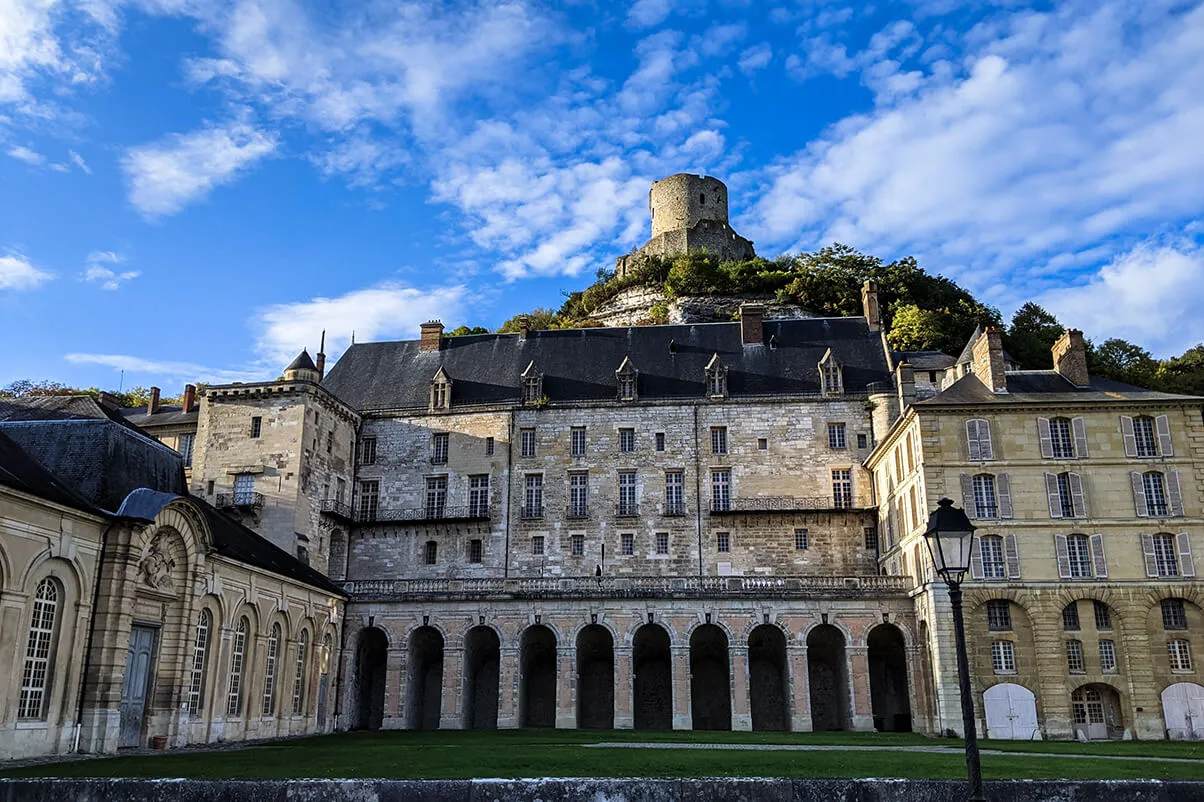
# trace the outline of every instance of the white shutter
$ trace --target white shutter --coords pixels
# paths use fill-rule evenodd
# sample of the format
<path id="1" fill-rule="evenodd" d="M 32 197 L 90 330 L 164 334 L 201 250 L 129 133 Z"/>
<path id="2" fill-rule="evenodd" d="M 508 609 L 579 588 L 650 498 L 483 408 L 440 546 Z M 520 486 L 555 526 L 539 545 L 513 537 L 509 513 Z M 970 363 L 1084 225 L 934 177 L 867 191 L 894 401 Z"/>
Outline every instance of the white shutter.
<path id="1" fill-rule="evenodd" d="M 1087 508 L 1082 480 L 1080 475 L 1076 473 L 1069 473 L 1068 476 L 1073 507 L 1073 517 L 1087 517 Z"/>
<path id="2" fill-rule="evenodd" d="M 982 458 L 979 440 L 979 421 L 974 419 L 966 420 L 966 431 L 968 450 L 968 457 L 971 462 L 981 461 Z"/>
<path id="3" fill-rule="evenodd" d="M 1137 457 L 1137 451 L 1136 440 L 1133 419 L 1131 416 L 1120 416 L 1125 453 L 1129 457 Z"/>
<path id="4" fill-rule="evenodd" d="M 1156 422 L 1156 428 L 1159 445 L 1159 456 L 1164 457 L 1168 457 L 1173 456 L 1173 444 L 1170 431 L 1168 415 L 1157 415 Z"/>
<path id="5" fill-rule="evenodd" d="M 1013 517 L 1012 497 L 1011 496 L 1009 474 L 1005 473 L 996 474 L 996 482 L 997 500 L 1000 518 L 1009 519 Z"/>
<path id="6" fill-rule="evenodd" d="M 1148 505 L 1144 488 L 1142 474 L 1138 472 L 1134 471 L 1130 473 L 1131 482 L 1134 498 L 1136 517 L 1149 517 Z"/>
<path id="7" fill-rule="evenodd" d="M 1040 453 L 1043 458 L 1053 458 L 1053 448 L 1051 431 L 1049 418 L 1037 418 L 1040 448 Z"/>
<path id="8" fill-rule="evenodd" d="M 1183 532 L 1177 534 L 1177 547 L 1179 559 L 1180 573 L 1183 578 L 1194 578 L 1196 574 L 1191 550 L 1189 533 Z"/>
<path id="9" fill-rule="evenodd" d="M 1147 577 L 1156 577 L 1159 575 L 1153 537 L 1147 534 L 1140 535 Z"/>
<path id="10" fill-rule="evenodd" d="M 1004 548 L 1008 579 L 1020 579 L 1021 575 L 1017 539 L 1015 534 L 1007 534 L 1004 538 Z"/>
<path id="11" fill-rule="evenodd" d="M 1075 443 L 1076 452 L 1075 456 L 1080 459 L 1088 457 L 1088 444 L 1086 432 L 1085 421 L 1083 417 L 1076 417 L 1072 419 L 1072 427 Z"/>
<path id="12" fill-rule="evenodd" d="M 978 432 L 979 447 L 982 460 L 987 461 L 993 460 L 993 447 L 989 421 L 984 419 L 979 421 Z"/>
<path id="13" fill-rule="evenodd" d="M 983 579 L 985 575 L 983 563 L 983 559 L 980 546 L 980 538 L 974 538 L 972 543 L 971 564 L 971 575 L 973 579 Z"/>
<path id="14" fill-rule="evenodd" d="M 1050 517 L 1055 519 L 1063 517 L 1063 509 L 1058 484 L 1058 479 L 1056 474 L 1050 473 L 1044 473 L 1050 513 Z"/>
<path id="15" fill-rule="evenodd" d="M 1055 535 L 1055 550 L 1059 576 L 1060 578 L 1067 579 L 1071 577 L 1070 566 L 1070 562 L 1068 548 L 1067 535 Z"/>
<path id="16" fill-rule="evenodd" d="M 1096 578 L 1107 578 L 1108 574 L 1107 563 L 1104 549 L 1103 534 L 1092 534 L 1090 537 L 1090 545 L 1093 562 L 1094 574 Z"/>
<path id="17" fill-rule="evenodd" d="M 1182 496 L 1179 475 L 1179 471 L 1172 470 L 1166 473 L 1166 489 L 1169 512 L 1172 517 L 1182 516 L 1184 513 Z"/>
<path id="18" fill-rule="evenodd" d="M 971 518 L 977 518 L 977 507 L 974 500 L 973 483 L 971 476 L 964 473 L 960 475 L 960 481 L 963 498 L 963 508 Z"/>

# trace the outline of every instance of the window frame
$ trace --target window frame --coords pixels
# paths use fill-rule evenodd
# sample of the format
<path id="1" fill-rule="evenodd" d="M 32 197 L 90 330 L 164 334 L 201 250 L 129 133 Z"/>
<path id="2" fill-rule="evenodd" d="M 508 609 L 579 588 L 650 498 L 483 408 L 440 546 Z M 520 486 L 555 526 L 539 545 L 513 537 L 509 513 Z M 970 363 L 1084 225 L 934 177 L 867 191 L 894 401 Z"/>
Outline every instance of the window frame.
<path id="1" fill-rule="evenodd" d="M 1073 674 L 1082 674 L 1086 673 L 1086 669 L 1085 660 L 1083 652 L 1083 642 L 1079 639 L 1066 639 L 1065 644 L 1066 664 L 1068 673 Z"/>
<path id="2" fill-rule="evenodd" d="M 846 424 L 843 422 L 828 422 L 828 444 L 830 450 L 847 450 L 847 441 Z"/>
<path id="3" fill-rule="evenodd" d="M 275 709 L 277 676 L 280 649 L 282 644 L 283 634 L 279 622 L 274 622 L 269 631 L 265 661 L 264 682 L 262 698 L 261 713 L 263 717 L 273 717 L 276 713 Z"/>
<path id="4" fill-rule="evenodd" d="M 808 528 L 794 528 L 794 542 L 796 551 L 809 551 L 809 532 Z"/>
<path id="5" fill-rule="evenodd" d="M 721 532 L 716 532 L 716 551 L 719 553 L 731 553 L 731 536 L 729 531 L 723 531 Z"/>
<path id="6" fill-rule="evenodd" d="M 250 641 L 250 621 L 246 615 L 241 615 L 231 639 L 231 657 L 230 668 L 227 680 L 226 711 L 226 717 L 241 718 L 242 712 L 243 693 L 246 664 L 248 655 L 248 645 Z"/>
<path id="7" fill-rule="evenodd" d="M 999 675 L 1013 675 L 1017 673 L 1016 666 L 1014 644 L 1011 640 L 992 640 L 991 649 L 991 657 L 993 673 Z"/>
<path id="8" fill-rule="evenodd" d="M 1010 601 L 1005 599 L 989 599 L 985 605 L 988 631 L 1013 631 L 1010 607 Z"/>
<path id="9" fill-rule="evenodd" d="M 189 669 L 189 683 L 186 693 L 186 710 L 189 716 L 202 715 L 204 703 L 204 690 L 207 666 L 207 661 L 210 645 L 213 617 L 208 608 L 202 607 L 195 626 L 192 650 Z"/>
<path id="10" fill-rule="evenodd" d="M 26 631 L 26 646 L 23 663 L 17 712 L 17 721 L 47 721 L 48 709 L 54 686 L 54 666 L 60 629 L 62 608 L 65 601 L 63 588 L 56 579 L 48 576 L 40 580 L 36 587 L 28 627 Z"/>

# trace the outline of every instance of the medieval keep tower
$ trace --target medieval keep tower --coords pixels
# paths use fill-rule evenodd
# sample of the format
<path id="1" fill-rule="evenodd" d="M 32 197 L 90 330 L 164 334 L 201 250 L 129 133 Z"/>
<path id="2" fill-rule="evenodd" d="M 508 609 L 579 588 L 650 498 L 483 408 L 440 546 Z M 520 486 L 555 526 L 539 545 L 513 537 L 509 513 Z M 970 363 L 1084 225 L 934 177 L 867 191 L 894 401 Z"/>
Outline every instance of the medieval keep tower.
<path id="1" fill-rule="evenodd" d="M 714 254 L 721 260 L 741 260 L 755 257 L 753 243 L 736 233 L 728 224 L 728 192 L 724 183 L 713 177 L 679 173 L 654 182 L 648 195 L 652 227 L 650 240 L 637 250 L 617 259 L 616 275 L 620 277 L 649 256 L 675 256 L 680 254 L 702 252 Z"/>

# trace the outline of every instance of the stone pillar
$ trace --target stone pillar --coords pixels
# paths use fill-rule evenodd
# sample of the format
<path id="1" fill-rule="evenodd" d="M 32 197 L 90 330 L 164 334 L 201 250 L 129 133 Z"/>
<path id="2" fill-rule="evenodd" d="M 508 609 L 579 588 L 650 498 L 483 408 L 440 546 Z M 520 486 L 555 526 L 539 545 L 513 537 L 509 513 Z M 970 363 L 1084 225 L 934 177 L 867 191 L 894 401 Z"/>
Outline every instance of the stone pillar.
<path id="1" fill-rule="evenodd" d="M 796 646 L 788 646 L 787 653 L 788 669 L 791 675 L 791 730 L 795 732 L 802 732 L 811 731 L 812 725 L 809 702 L 809 678 L 805 644 Z"/>
<path id="2" fill-rule="evenodd" d="M 847 653 L 849 679 L 848 683 L 851 713 L 850 725 L 854 731 L 873 731 L 874 727 L 871 707 L 867 647 L 863 646 L 848 646 Z"/>
<path id="3" fill-rule="evenodd" d="M 502 647 L 499 651 L 499 684 L 498 729 L 511 729 L 520 727 L 519 712 L 519 690 L 520 670 L 519 649 L 515 647 Z"/>
<path id="4" fill-rule="evenodd" d="M 632 729 L 634 725 L 633 705 L 634 693 L 634 677 L 632 648 L 615 648 L 614 653 L 614 676 L 615 684 L 614 707 L 614 725 L 616 729 Z"/>
<path id="5" fill-rule="evenodd" d="M 557 657 L 556 702 L 556 729 L 572 729 L 577 727 L 577 688 L 578 684 L 575 648 L 565 647 L 558 648 Z"/>
<path id="6" fill-rule="evenodd" d="M 673 670 L 673 729 L 688 730 L 692 728 L 691 689 L 692 678 L 690 668 L 690 650 L 688 646 L 671 646 Z"/>
<path id="7" fill-rule="evenodd" d="M 440 720 L 440 729 L 462 729 L 463 725 L 464 653 L 463 648 L 450 648 L 445 647 L 443 653 L 443 669 Z"/>
<path id="8" fill-rule="evenodd" d="M 407 648 L 403 647 L 390 647 L 387 652 L 386 661 L 386 668 L 384 710 L 382 729 L 402 729 L 406 727 L 408 679 Z"/>
<path id="9" fill-rule="evenodd" d="M 751 731 L 752 727 L 750 700 L 750 679 L 747 649 L 737 645 L 730 645 L 728 650 L 731 680 L 732 684 L 730 695 L 732 701 L 731 722 L 733 730 L 742 731 Z"/>

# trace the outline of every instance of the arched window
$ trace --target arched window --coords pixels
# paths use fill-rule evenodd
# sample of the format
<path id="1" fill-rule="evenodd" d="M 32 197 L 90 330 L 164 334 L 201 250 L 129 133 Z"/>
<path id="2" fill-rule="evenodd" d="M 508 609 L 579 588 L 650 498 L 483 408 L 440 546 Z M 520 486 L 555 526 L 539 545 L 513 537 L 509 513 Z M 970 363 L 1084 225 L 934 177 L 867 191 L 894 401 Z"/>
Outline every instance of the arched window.
<path id="1" fill-rule="evenodd" d="M 272 626 L 268 640 L 265 667 L 265 676 L 262 705 L 262 711 L 264 715 L 273 715 L 275 708 L 276 677 L 281 637 L 281 626 L 277 623 Z"/>
<path id="2" fill-rule="evenodd" d="M 292 701 L 292 713 L 296 715 L 304 713 L 304 697 L 306 668 L 308 657 L 308 634 L 306 630 L 302 630 L 299 635 L 295 668 Z"/>
<path id="3" fill-rule="evenodd" d="M 227 716 L 240 716 L 242 707 L 242 690 L 249 626 L 249 620 L 245 616 L 240 618 L 232 640 L 230 673 L 226 712 Z"/>
<path id="4" fill-rule="evenodd" d="M 211 613 L 206 609 L 202 609 L 196 627 L 191 663 L 190 679 L 187 697 L 187 708 L 190 715 L 199 715 L 203 705 L 203 688 L 211 628 Z"/>
<path id="5" fill-rule="evenodd" d="M 56 638 L 57 613 L 60 596 L 58 584 L 48 577 L 39 583 L 36 590 L 27 644 L 18 709 L 18 718 L 26 720 L 40 720 L 46 717 L 45 703 L 49 694 L 52 653 Z"/>

